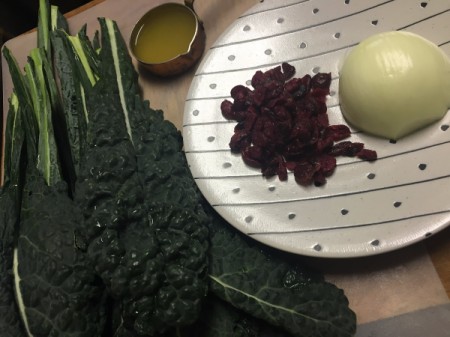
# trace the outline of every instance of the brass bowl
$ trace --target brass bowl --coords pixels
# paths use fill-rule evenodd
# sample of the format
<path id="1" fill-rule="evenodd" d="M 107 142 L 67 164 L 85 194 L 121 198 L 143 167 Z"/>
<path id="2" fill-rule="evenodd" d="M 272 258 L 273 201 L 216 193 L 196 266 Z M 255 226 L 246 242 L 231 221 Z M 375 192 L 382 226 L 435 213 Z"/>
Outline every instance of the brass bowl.
<path id="1" fill-rule="evenodd" d="M 152 73 L 161 76 L 171 76 L 180 74 L 190 68 L 197 62 L 204 52 L 206 36 L 203 25 L 193 8 L 193 0 L 186 0 L 184 4 L 176 3 L 166 3 L 153 8 L 146 13 L 136 24 L 133 29 L 130 38 L 129 45 L 131 53 L 140 65 Z M 153 21 L 164 20 L 163 24 L 175 27 L 179 21 L 175 16 L 175 12 L 177 12 L 193 22 L 194 29 L 192 35 L 187 37 L 185 41 L 178 45 L 177 36 L 170 35 L 170 32 L 152 32 L 153 35 L 158 34 L 162 42 L 151 45 L 153 43 L 147 40 L 143 33 L 145 25 Z M 172 49 L 179 50 L 167 52 L 168 46 Z M 148 29 L 154 29 L 147 25 Z M 147 52 L 142 52 L 144 48 Z"/>

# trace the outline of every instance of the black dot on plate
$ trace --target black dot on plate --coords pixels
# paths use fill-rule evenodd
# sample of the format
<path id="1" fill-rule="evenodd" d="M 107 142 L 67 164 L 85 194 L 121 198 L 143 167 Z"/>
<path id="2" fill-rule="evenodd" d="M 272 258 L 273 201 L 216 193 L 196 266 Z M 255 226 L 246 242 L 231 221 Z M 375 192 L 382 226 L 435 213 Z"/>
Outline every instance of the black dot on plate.
<path id="1" fill-rule="evenodd" d="M 441 130 L 444 131 L 448 130 L 450 126 L 446 124 L 442 124 L 444 125 L 441 125 Z"/>
<path id="2" fill-rule="evenodd" d="M 371 24 L 374 26 L 376 26 L 378 24 L 378 20 L 374 20 L 370 22 L 372 23 Z"/>
<path id="3" fill-rule="evenodd" d="M 316 14 L 320 11 L 319 10 L 318 8 L 314 8 L 313 11 L 314 14 Z"/>
<path id="4" fill-rule="evenodd" d="M 305 42 L 303 42 L 298 46 L 302 49 L 306 48 L 306 46 L 307 46 Z"/>
<path id="5" fill-rule="evenodd" d="M 369 173 L 367 176 L 367 178 L 372 180 L 373 179 L 374 179 L 376 175 L 374 174 L 376 173 Z"/>
<path id="6" fill-rule="evenodd" d="M 350 212 L 346 209 L 342 209 L 341 212 L 342 215 L 346 215 Z"/>
<path id="7" fill-rule="evenodd" d="M 321 251 L 322 250 L 322 246 L 319 244 L 317 244 L 312 248 L 316 251 Z"/>
<path id="8" fill-rule="evenodd" d="M 376 240 L 371 241 L 371 245 L 374 246 L 379 246 L 380 242 L 377 238 Z"/>
<path id="9" fill-rule="evenodd" d="M 399 201 L 396 201 L 396 203 L 395 201 L 393 205 L 395 205 L 393 206 L 397 208 L 401 206 L 402 203 Z"/>
<path id="10" fill-rule="evenodd" d="M 427 168 L 427 165 L 423 163 L 422 163 L 418 165 L 418 168 L 423 171 L 424 170 Z"/>
<path id="11" fill-rule="evenodd" d="M 425 235 L 425 237 L 429 237 L 433 234 L 431 232 L 427 232 Z"/>
<path id="12" fill-rule="evenodd" d="M 396 140 L 392 139 L 388 141 L 392 144 L 396 144 L 398 142 Z"/>
<path id="13" fill-rule="evenodd" d="M 423 9 L 424 8 L 429 4 L 426 2 L 421 2 L 420 5 Z"/>
<path id="14" fill-rule="evenodd" d="M 344 0 L 345 4 L 349 4 L 350 2 L 350 0 L 345 0 L 345 2 Z"/>
<path id="15" fill-rule="evenodd" d="M 291 220 L 295 218 L 296 216 L 296 214 L 294 213 L 289 213 L 288 215 L 288 219 Z"/>
<path id="16" fill-rule="evenodd" d="M 334 38 L 339 39 L 341 35 L 341 33 L 337 32 L 334 34 Z"/>

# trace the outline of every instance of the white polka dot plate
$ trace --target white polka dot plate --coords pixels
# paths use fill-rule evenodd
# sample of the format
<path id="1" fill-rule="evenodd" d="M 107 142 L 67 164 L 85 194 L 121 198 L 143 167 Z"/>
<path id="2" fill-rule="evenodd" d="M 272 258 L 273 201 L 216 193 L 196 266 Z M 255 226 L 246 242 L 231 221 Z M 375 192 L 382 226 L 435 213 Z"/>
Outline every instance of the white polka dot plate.
<path id="1" fill-rule="evenodd" d="M 191 171 L 200 189 L 208 201 L 228 222 L 247 235 L 268 245 L 297 254 L 326 257 L 353 257 L 371 255 L 389 251 L 420 241 L 446 227 L 450 221 L 450 113 L 438 122 L 396 142 L 373 137 L 353 129 L 350 140 L 364 143 L 367 148 L 377 150 L 379 159 L 371 163 L 353 158 L 339 158 L 336 170 L 323 187 L 302 187 L 296 183 L 292 174 L 283 183 L 276 178 L 264 179 L 258 170 L 245 165 L 239 155 L 232 154 L 228 146 L 235 124 L 222 118 L 220 103 L 230 98 L 230 89 L 238 84 L 248 85 L 256 70 L 266 70 L 287 61 L 296 67 L 296 77 L 317 72 L 332 72 L 331 93 L 327 99 L 328 112 L 331 124 L 345 123 L 339 108 L 338 95 L 339 67 L 346 53 L 361 40 L 375 33 L 392 30 L 404 30 L 419 34 L 432 41 L 450 56 L 450 1 L 372 0 L 349 0 L 265 1 L 255 6 L 235 21 L 221 36 L 206 54 L 195 75 L 186 100 L 183 126 L 184 146 Z"/>

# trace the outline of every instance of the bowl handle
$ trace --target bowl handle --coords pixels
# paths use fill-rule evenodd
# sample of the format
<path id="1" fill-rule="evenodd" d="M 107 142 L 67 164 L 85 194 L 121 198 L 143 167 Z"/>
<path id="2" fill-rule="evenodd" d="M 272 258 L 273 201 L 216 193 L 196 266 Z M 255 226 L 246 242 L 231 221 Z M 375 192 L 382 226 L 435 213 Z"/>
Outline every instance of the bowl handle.
<path id="1" fill-rule="evenodd" d="M 186 6 L 190 8 L 191 10 L 195 12 L 193 5 L 194 4 L 194 0 L 185 0 L 184 2 Z"/>

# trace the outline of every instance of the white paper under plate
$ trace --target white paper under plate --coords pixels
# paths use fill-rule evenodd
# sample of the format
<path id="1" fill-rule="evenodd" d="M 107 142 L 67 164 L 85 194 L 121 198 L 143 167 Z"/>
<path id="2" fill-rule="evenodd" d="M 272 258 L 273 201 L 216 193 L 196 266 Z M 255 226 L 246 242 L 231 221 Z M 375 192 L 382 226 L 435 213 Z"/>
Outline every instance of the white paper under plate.
<path id="1" fill-rule="evenodd" d="M 368 36 L 384 31 L 403 30 L 417 33 L 434 42 L 450 55 L 450 0 L 422 1 L 400 0 L 391 1 L 363 0 L 266 1 L 254 7 L 235 21 L 206 54 L 193 80 L 185 105 L 183 129 L 185 152 L 193 175 L 201 191 L 212 206 L 231 224 L 244 233 L 264 243 L 286 251 L 304 255 L 328 257 L 352 257 L 376 254 L 396 249 L 414 243 L 434 234 L 448 225 L 450 220 L 450 113 L 437 123 L 396 142 L 375 138 L 352 129 L 352 141 L 363 142 L 366 147 L 377 151 L 379 159 L 371 163 L 350 158 L 338 158 L 338 168 L 323 187 L 300 187 L 290 173 L 287 181 L 281 182 L 276 178 L 264 179 L 258 170 L 246 166 L 239 155 L 231 154 L 228 144 L 235 124 L 228 122 L 221 116 L 220 105 L 223 100 L 230 98 L 230 89 L 237 84 L 249 85 L 249 81 L 256 70 L 266 70 L 286 61 L 295 66 L 297 77 L 318 72 L 332 72 L 332 91 L 327 101 L 330 124 L 345 123 L 340 111 L 338 97 L 339 66 L 349 49 Z"/>

